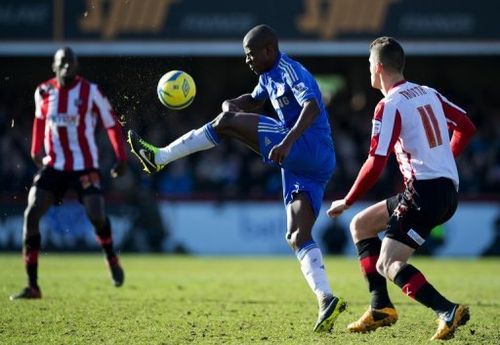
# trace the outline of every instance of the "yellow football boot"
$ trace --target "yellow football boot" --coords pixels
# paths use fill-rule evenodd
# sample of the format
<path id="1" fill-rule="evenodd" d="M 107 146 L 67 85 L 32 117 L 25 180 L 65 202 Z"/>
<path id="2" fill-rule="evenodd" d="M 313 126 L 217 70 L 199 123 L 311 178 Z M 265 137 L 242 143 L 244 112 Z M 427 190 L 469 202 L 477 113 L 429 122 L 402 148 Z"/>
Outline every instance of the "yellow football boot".
<path id="1" fill-rule="evenodd" d="M 352 332 L 358 332 L 362 333 L 371 331 L 376 329 L 380 327 L 389 326 L 393 324 L 397 321 L 398 317 L 396 310 L 392 307 L 388 307 L 380 309 L 375 309 L 369 306 L 369 309 L 361 316 L 359 320 L 351 323 L 347 326 L 348 330 Z"/>
<path id="2" fill-rule="evenodd" d="M 436 332 L 430 340 L 444 340 L 452 338 L 456 329 L 460 326 L 465 325 L 470 318 L 469 306 L 458 304 L 450 314 L 446 316 L 441 316 L 439 319 L 439 323 Z"/>

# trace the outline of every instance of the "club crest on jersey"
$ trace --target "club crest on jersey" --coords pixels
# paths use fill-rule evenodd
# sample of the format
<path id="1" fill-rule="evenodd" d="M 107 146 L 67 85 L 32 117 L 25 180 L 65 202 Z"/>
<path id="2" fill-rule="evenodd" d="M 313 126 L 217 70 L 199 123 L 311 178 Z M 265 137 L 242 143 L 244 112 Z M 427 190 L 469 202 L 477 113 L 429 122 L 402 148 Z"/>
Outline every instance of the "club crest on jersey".
<path id="1" fill-rule="evenodd" d="M 276 87 L 276 96 L 279 96 L 277 97 L 284 95 L 285 91 L 285 86 L 282 84 L 277 84 Z"/>
<path id="2" fill-rule="evenodd" d="M 83 103 L 82 99 L 79 98 L 74 100 L 74 105 L 77 107 L 79 107 L 83 105 Z"/>
<path id="3" fill-rule="evenodd" d="M 381 131 L 381 125 L 382 125 L 381 121 L 377 120 L 373 120 L 372 123 L 372 136 L 378 135 Z"/>

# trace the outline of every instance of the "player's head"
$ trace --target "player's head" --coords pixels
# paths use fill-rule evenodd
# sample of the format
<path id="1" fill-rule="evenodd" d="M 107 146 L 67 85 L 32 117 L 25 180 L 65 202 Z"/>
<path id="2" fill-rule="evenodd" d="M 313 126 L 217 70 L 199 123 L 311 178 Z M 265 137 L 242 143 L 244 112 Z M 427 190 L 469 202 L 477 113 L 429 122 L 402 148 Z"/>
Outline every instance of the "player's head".
<path id="1" fill-rule="evenodd" d="M 269 70 L 274 64 L 278 56 L 279 51 L 277 34 L 272 28 L 266 25 L 258 25 L 251 29 L 245 36 L 243 40 L 243 44 L 245 55 L 245 61 L 253 72 L 259 75 Z"/>
<path id="2" fill-rule="evenodd" d="M 59 49 L 55 52 L 52 67 L 53 72 L 54 72 L 59 83 L 64 86 L 73 81 L 77 73 L 78 67 L 78 63 L 77 58 L 75 54 L 71 48 L 67 47 L 64 47 Z"/>
<path id="3" fill-rule="evenodd" d="M 405 54 L 401 45 L 392 37 L 379 37 L 372 42 L 370 46 L 370 55 L 369 59 L 370 65 L 371 82 L 373 87 L 379 89 L 381 88 L 380 81 L 380 77 L 382 73 L 399 76 L 403 74 L 405 63 Z"/>

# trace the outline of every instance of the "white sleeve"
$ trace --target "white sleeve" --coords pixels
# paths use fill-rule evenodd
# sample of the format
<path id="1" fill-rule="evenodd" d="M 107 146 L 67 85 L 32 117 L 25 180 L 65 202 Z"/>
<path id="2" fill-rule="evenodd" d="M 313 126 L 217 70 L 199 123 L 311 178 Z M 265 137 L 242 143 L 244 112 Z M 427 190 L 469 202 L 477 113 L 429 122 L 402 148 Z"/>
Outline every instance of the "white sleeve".
<path id="1" fill-rule="evenodd" d="M 42 103 L 41 88 L 42 87 L 38 86 L 35 91 L 34 95 L 35 105 L 35 117 L 41 119 L 43 119 L 42 107 Z"/>
<path id="2" fill-rule="evenodd" d="M 97 111 L 97 115 L 100 117 L 105 128 L 113 127 L 116 123 L 116 117 L 114 116 L 114 112 L 112 108 L 110 103 L 105 95 L 100 91 L 99 87 L 95 84 L 91 84 L 92 105 L 92 109 L 94 109 Z"/>

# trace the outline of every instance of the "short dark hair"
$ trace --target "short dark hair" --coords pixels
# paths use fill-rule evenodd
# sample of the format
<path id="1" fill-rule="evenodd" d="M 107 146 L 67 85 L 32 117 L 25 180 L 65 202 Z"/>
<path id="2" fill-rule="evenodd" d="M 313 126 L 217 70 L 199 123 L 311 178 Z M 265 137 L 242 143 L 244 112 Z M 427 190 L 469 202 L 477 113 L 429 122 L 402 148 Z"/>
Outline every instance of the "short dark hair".
<path id="1" fill-rule="evenodd" d="M 370 44 L 370 52 L 374 53 L 376 58 L 385 68 L 399 73 L 403 72 L 405 65 L 405 54 L 403 49 L 401 45 L 393 38 L 384 36 L 376 39 Z"/>
<path id="2" fill-rule="evenodd" d="M 278 37 L 274 29 L 267 25 L 262 24 L 254 27 L 245 35 L 244 40 L 245 43 L 252 46 L 256 48 L 262 48 L 268 45 L 270 45 L 278 51 Z"/>

